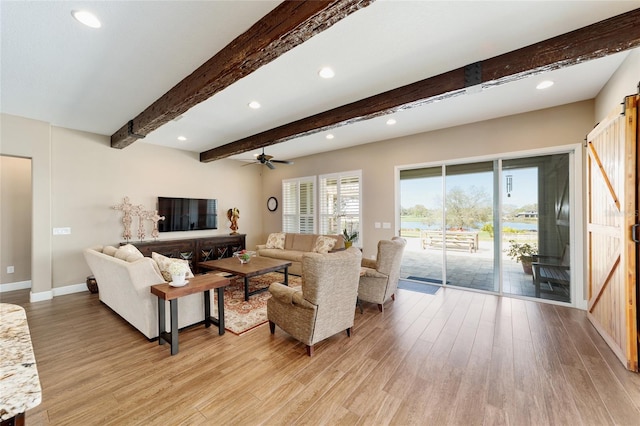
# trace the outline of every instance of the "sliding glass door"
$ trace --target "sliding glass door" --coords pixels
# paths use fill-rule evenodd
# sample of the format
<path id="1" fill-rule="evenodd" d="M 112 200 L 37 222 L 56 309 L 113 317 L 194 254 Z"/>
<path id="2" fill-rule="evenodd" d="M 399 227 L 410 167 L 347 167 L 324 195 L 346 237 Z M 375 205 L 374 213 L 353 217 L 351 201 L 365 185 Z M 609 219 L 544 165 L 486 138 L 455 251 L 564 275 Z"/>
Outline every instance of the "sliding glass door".
<path id="1" fill-rule="evenodd" d="M 420 281 L 492 292 L 571 302 L 570 275 L 570 153 L 426 167 L 400 171 L 401 215 L 401 235 L 409 241 L 401 272 L 402 277 Z"/>
<path id="2" fill-rule="evenodd" d="M 490 231 L 493 227 L 494 217 L 493 213 L 494 161 L 449 166 L 445 167 L 446 183 L 445 209 L 446 225 L 443 234 L 442 249 L 446 256 L 446 271 L 447 281 L 457 286 L 489 291 L 498 291 L 498 282 L 496 278 L 494 260 L 494 247 Z"/>

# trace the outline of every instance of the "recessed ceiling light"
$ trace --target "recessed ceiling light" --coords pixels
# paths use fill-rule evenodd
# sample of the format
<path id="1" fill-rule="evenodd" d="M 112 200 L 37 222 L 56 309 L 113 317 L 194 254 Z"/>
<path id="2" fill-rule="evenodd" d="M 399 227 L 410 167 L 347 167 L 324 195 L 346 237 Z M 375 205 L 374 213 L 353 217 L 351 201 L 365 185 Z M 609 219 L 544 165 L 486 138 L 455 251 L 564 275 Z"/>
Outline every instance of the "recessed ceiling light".
<path id="1" fill-rule="evenodd" d="M 320 77 L 327 79 L 333 78 L 335 76 L 335 72 L 329 67 L 323 67 L 318 73 Z"/>
<path id="2" fill-rule="evenodd" d="M 176 138 L 180 141 L 186 141 L 187 139 L 187 138 L 183 136 L 179 136 Z"/>
<path id="3" fill-rule="evenodd" d="M 101 28 L 101 23 L 96 16 L 92 13 L 87 11 L 81 10 L 73 10 L 71 13 L 74 18 L 83 24 L 92 28 Z"/>
<path id="4" fill-rule="evenodd" d="M 395 119 L 391 118 L 386 121 L 387 126 L 388 125 L 393 125 L 397 123 L 397 121 Z"/>
<path id="5" fill-rule="evenodd" d="M 334 135 L 332 134 L 327 134 L 326 137 L 326 139 L 330 139 L 328 140 L 334 139 Z"/>
<path id="6" fill-rule="evenodd" d="M 250 108 L 254 109 L 258 109 L 262 106 L 261 105 L 259 102 L 255 101 L 251 101 L 248 105 Z"/>
<path id="7" fill-rule="evenodd" d="M 536 87 L 536 89 L 541 90 L 548 88 L 554 85 L 554 82 L 549 80 L 547 80 L 540 82 Z"/>

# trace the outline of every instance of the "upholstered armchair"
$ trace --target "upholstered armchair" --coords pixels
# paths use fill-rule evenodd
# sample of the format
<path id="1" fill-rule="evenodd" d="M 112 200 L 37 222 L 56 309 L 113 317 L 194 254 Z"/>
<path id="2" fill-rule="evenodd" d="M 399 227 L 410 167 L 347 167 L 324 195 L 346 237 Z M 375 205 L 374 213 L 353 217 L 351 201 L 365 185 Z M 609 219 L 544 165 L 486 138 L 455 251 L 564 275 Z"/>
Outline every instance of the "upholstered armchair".
<path id="1" fill-rule="evenodd" d="M 362 263 L 364 274 L 360 277 L 358 291 L 358 297 L 360 302 L 364 301 L 378 304 L 378 308 L 382 313 L 384 303 L 391 299 L 395 299 L 395 293 L 398 283 L 403 252 L 406 245 L 406 241 L 399 237 L 395 237 L 390 240 L 379 240 L 377 256 L 375 260 L 369 259 L 363 259 Z"/>
<path id="2" fill-rule="evenodd" d="M 271 334 L 275 334 L 275 324 L 284 331 L 307 346 L 307 354 L 312 357 L 314 344 L 342 331 L 346 331 L 349 337 L 353 325 L 362 255 L 358 248 L 351 248 L 338 252 L 323 254 L 308 252 L 302 256 L 302 288 L 294 289 L 279 283 L 272 283 L 269 289 L 272 296 L 267 302 L 267 314 Z"/>

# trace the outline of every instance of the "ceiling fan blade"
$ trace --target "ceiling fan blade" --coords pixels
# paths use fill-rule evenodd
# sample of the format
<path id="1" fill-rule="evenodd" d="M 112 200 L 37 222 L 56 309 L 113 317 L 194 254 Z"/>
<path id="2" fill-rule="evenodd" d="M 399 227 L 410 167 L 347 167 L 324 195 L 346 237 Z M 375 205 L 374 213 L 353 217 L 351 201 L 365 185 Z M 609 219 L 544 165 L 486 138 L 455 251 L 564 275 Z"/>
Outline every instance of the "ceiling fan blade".
<path id="1" fill-rule="evenodd" d="M 273 170 L 274 168 L 275 170 L 275 166 L 271 163 L 273 162 L 267 160 L 264 164 L 266 164 L 267 167 Z"/>
<path id="2" fill-rule="evenodd" d="M 293 161 L 283 160 L 271 160 L 271 162 L 276 163 L 286 164 L 290 165 L 295 163 Z"/>

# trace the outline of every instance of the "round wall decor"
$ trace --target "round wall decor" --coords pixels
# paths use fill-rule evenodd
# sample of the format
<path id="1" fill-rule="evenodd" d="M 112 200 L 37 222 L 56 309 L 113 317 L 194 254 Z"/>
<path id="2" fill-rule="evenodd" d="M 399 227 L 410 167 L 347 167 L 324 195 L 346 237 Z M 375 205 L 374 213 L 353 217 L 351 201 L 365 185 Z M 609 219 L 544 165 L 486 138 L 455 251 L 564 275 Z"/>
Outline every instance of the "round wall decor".
<path id="1" fill-rule="evenodd" d="M 272 212 L 277 210 L 278 204 L 278 202 L 276 198 L 274 197 L 270 197 L 267 202 L 267 204 L 268 210 Z"/>

